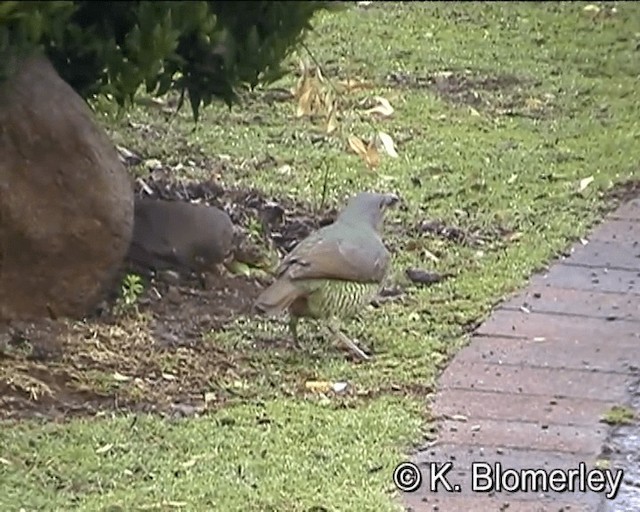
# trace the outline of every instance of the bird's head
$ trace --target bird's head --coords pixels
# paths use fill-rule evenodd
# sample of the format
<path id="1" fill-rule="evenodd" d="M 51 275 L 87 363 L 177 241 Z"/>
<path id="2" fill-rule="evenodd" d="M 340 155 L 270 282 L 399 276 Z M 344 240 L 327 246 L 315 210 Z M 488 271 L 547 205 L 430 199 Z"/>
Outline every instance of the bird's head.
<path id="1" fill-rule="evenodd" d="M 395 205 L 399 201 L 399 197 L 392 193 L 381 193 L 363 192 L 352 197 L 338 216 L 338 220 L 352 224 L 362 223 L 371 227 L 377 231 L 380 231 L 384 217 L 384 213 L 388 207 Z"/>

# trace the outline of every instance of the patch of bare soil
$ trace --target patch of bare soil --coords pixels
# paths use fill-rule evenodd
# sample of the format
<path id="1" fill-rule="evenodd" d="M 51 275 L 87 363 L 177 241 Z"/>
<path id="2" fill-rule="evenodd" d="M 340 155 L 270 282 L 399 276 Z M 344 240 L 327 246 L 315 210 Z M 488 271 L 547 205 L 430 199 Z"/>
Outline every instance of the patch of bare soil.
<path id="1" fill-rule="evenodd" d="M 221 272 L 202 281 L 194 276 L 160 275 L 149 279 L 134 308 L 127 313 L 116 315 L 113 308 L 120 290 L 113 290 L 112 297 L 100 307 L 93 317 L 83 321 L 55 320 L 11 324 L 0 330 L 0 417 L 47 416 L 94 413 L 107 407 L 192 411 L 201 406 L 204 392 L 215 389 L 214 405 L 219 405 L 234 394 L 223 386 L 226 381 L 250 376 L 255 371 L 240 354 L 227 352 L 206 339 L 206 333 L 222 330 L 240 314 L 250 314 L 253 301 L 265 283 L 257 278 Z M 316 215 L 309 206 L 287 198 L 276 201 L 254 190 L 225 190 L 214 182 L 199 182 L 175 179 L 168 170 L 158 169 L 136 183 L 136 193 L 174 200 L 200 201 L 223 208 L 228 212 L 246 242 L 239 249 L 239 258 L 249 262 L 258 245 L 270 245 L 256 252 L 275 249 L 281 254 L 288 252 L 301 239 L 313 230 L 332 221 L 336 211 L 327 209 Z M 128 155 L 133 165 L 139 161 L 132 155 Z"/>
<path id="2" fill-rule="evenodd" d="M 107 409 L 127 409 L 157 411 L 168 414 L 188 415 L 241 398 L 232 383 L 257 377 L 264 369 L 255 367 L 250 357 L 242 351 L 216 345 L 207 333 L 223 331 L 241 315 L 250 315 L 252 303 L 269 278 L 228 274 L 223 271 L 204 280 L 169 274 L 148 277 L 134 308 L 119 314 L 113 313 L 119 289 L 89 318 L 79 321 L 59 319 L 36 322 L 18 322 L 0 328 L 0 419 L 37 416 L 58 417 L 99 413 Z M 252 249 L 277 251 L 282 256 L 313 230 L 332 221 L 337 211 L 327 208 L 315 213 L 310 206 L 290 198 L 270 198 L 255 190 L 227 190 L 210 181 L 201 182 L 179 179 L 168 169 L 156 169 L 136 182 L 136 193 L 174 200 L 200 201 L 226 209 L 247 242 L 237 256 L 250 260 Z M 426 222 L 417 225 L 389 224 L 391 249 L 401 239 L 414 238 L 425 234 L 469 241 L 471 236 L 448 226 Z M 429 286 L 447 277 L 421 269 L 406 269 L 406 280 L 418 286 Z M 396 299 L 406 292 L 396 284 L 384 290 L 377 304 Z M 285 340 L 270 340 L 271 346 L 291 343 Z M 128 155 L 132 162 L 141 160 Z"/>
<path id="3" fill-rule="evenodd" d="M 605 202 L 603 206 L 604 211 L 611 210 L 626 202 L 640 197 L 640 179 L 631 179 L 615 185 L 605 194 Z"/>
<path id="4" fill-rule="evenodd" d="M 553 95 L 547 94 L 538 97 L 531 94 L 531 89 L 540 84 L 534 80 L 524 78 L 508 74 L 489 74 L 471 70 L 444 70 L 425 75 L 421 75 L 405 73 L 392 73 L 387 76 L 387 80 L 392 86 L 419 89 L 429 89 L 448 102 L 470 107 L 474 110 L 496 115 L 529 117 L 535 119 L 547 117 L 553 112 Z"/>

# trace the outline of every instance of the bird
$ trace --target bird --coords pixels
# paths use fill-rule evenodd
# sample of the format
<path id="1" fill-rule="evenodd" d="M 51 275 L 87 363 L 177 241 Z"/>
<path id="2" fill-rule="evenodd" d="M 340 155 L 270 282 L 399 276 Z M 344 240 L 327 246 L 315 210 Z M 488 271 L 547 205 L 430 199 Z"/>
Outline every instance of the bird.
<path id="1" fill-rule="evenodd" d="M 225 261 L 233 251 L 234 233 L 234 226 L 228 214 L 222 210 L 211 206 L 180 201 L 171 201 L 142 198 L 136 198 L 134 205 L 134 223 L 132 237 L 127 258 L 136 267 L 158 270 L 170 269 L 185 273 L 194 272 L 198 273 L 215 272 L 217 266 Z"/>
<path id="2" fill-rule="evenodd" d="M 275 281 L 259 295 L 253 306 L 258 313 L 274 316 L 285 312 L 289 312 L 289 330 L 295 342 L 299 347 L 297 327 L 300 318 L 311 318 L 324 321 L 325 327 L 360 359 L 371 358 L 340 330 L 339 321 L 355 314 L 372 300 L 378 292 L 389 270 L 391 257 L 381 238 L 381 233 L 385 210 L 399 201 L 399 197 L 392 193 L 361 192 L 351 198 L 332 224 L 319 229 L 302 240 L 281 262 L 275 272 Z"/>

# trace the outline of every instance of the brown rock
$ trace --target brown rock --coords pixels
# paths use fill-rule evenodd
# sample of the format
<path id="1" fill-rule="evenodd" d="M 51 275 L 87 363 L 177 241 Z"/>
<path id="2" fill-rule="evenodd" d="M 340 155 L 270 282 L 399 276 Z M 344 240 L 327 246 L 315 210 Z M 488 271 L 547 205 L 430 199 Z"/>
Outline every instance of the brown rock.
<path id="1" fill-rule="evenodd" d="M 116 149 L 83 100 L 61 79 L 47 59 L 37 55 L 21 62 L 11 78 L 0 84 L 0 292 L 0 320 L 62 315 L 81 316 L 89 313 L 115 278 L 130 241 L 133 217 L 133 195 L 130 179 L 120 161 Z"/>
<path id="2" fill-rule="evenodd" d="M 150 270 L 175 270 L 182 273 L 199 272 L 210 272 L 230 254 L 233 248 L 234 232 L 233 225 L 228 215 L 220 209 L 210 206 L 179 201 L 171 201 L 135 198 L 134 230 L 127 259 L 131 267 L 139 271 Z"/>

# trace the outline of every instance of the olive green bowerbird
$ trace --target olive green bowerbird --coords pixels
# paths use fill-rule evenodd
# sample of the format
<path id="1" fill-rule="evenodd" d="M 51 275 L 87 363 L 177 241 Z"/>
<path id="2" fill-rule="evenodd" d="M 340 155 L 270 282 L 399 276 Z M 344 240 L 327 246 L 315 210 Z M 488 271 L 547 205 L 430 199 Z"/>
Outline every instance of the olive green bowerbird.
<path id="1" fill-rule="evenodd" d="M 305 317 L 325 321 L 327 329 L 361 359 L 369 359 L 368 355 L 339 329 L 339 321 L 355 314 L 372 300 L 378 292 L 390 266 L 390 255 L 381 238 L 381 232 L 385 210 L 398 202 L 399 198 L 394 194 L 387 194 L 364 192 L 353 196 L 333 223 L 314 232 L 300 242 L 281 262 L 275 273 L 276 280 L 257 299 L 254 306 L 257 311 L 269 315 L 289 313 L 289 327 L 294 339 L 298 344 L 297 327 L 299 318 Z"/>

